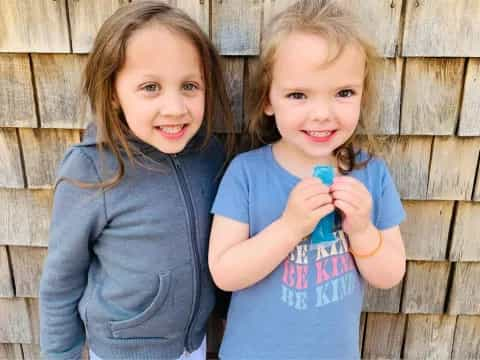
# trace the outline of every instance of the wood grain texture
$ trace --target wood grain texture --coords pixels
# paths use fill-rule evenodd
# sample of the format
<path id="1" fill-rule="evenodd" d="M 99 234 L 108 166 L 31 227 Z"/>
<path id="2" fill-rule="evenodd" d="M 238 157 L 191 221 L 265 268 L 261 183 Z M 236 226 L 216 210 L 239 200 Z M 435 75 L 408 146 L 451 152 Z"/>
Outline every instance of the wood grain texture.
<path id="1" fill-rule="evenodd" d="M 48 54 L 32 54 L 32 59 L 35 77 L 35 82 L 38 99 L 39 115 L 42 128 L 68 128 L 81 129 L 85 128 L 88 122 L 93 121 L 93 117 L 88 106 L 82 103 L 81 92 L 81 74 L 86 63 L 87 57 L 82 55 Z"/>
<path id="2" fill-rule="evenodd" d="M 69 37 L 65 0 L 51 1 L 53 0 L 0 0 L 0 12 L 2 16 L 0 23 L 0 52 L 35 52 L 68 53 L 70 50 Z"/>
<path id="3" fill-rule="evenodd" d="M 374 74 L 376 89 L 376 93 L 373 98 L 362 111 L 362 115 L 366 133 L 382 135 L 395 135 L 399 134 L 401 101 L 403 59 L 397 58 L 395 59 L 380 59 L 375 62 Z"/>
<path id="4" fill-rule="evenodd" d="M 358 0 L 337 0 L 338 5 L 352 13 L 360 24 L 360 28 L 363 34 L 372 41 L 380 56 L 387 57 L 395 57 L 399 43 L 400 17 L 401 19 L 402 0 L 385 1 L 371 0 L 366 0 L 362 1 L 360 7 Z M 267 26 L 271 18 L 295 2 L 295 0 L 264 0 L 264 26 Z"/>
<path id="5" fill-rule="evenodd" d="M 25 186 L 24 182 L 21 158 L 20 147 L 19 147 L 17 130 L 13 128 L 0 128 L 0 187 L 17 188 L 22 188 Z"/>
<path id="6" fill-rule="evenodd" d="M 363 306 L 362 310 L 366 312 L 398 313 L 400 309 L 400 305 L 403 282 L 394 287 L 388 290 L 375 288 L 366 284 L 364 297 Z"/>
<path id="7" fill-rule="evenodd" d="M 433 146 L 427 198 L 437 200 L 470 200 L 472 196 L 476 169 L 479 157 L 480 147 L 480 138 L 437 137 L 435 138 Z"/>
<path id="8" fill-rule="evenodd" d="M 453 227 L 453 233 L 449 259 L 452 261 L 480 261 L 480 232 L 478 226 L 478 222 L 480 219 L 480 203 L 466 202 L 459 202 L 455 220 Z"/>
<path id="9" fill-rule="evenodd" d="M 480 359 L 480 316 L 458 316 L 456 324 L 452 355 L 452 359 L 457 360 L 469 360 Z"/>
<path id="10" fill-rule="evenodd" d="M 40 344 L 40 330 L 39 303 L 38 299 L 28 298 L 26 300 L 27 305 L 27 309 L 29 318 L 32 337 L 32 344 Z"/>
<path id="11" fill-rule="evenodd" d="M 5 344 L 0 344 L 0 359 L 7 360 L 20 360 L 24 359 L 22 352 L 21 345 L 19 344 L 7 344 L 3 343 Z"/>
<path id="12" fill-rule="evenodd" d="M 427 314 L 442 313 L 445 305 L 447 290 L 447 286 L 450 269 L 450 262 L 427 262 L 409 261 L 407 264 L 407 269 L 403 294 L 402 309 L 402 313 L 425 313 Z"/>
<path id="13" fill-rule="evenodd" d="M 16 297 L 27 297 L 34 298 L 38 297 L 39 291 L 39 286 L 42 269 L 44 261 L 47 255 L 47 249 L 39 247 L 9 246 L 9 248 L 12 266 L 12 270 L 15 281 Z"/>
<path id="14" fill-rule="evenodd" d="M 478 20 L 480 16 L 480 2 L 473 0 L 406 0 L 406 12 L 403 47 L 402 56 L 410 57 L 419 56 L 444 57 L 480 57 L 480 44 L 472 34 L 480 33 L 480 24 Z"/>
<path id="15" fill-rule="evenodd" d="M 454 201 L 403 201 L 403 205 L 407 215 L 406 219 L 400 226 L 401 231 L 405 246 L 407 259 L 412 260 L 446 260 L 447 248 L 450 225 L 452 218 Z"/>
<path id="16" fill-rule="evenodd" d="M 169 0 L 168 2 L 173 6 L 180 8 L 184 11 L 201 26 L 202 30 L 207 34 L 209 34 L 210 5 L 210 1 L 206 0 L 201 1 L 199 0 Z"/>
<path id="17" fill-rule="evenodd" d="M 363 341 L 365 333 L 366 324 L 367 318 L 367 313 L 362 311 L 360 319 L 359 339 L 359 347 L 360 355 L 363 351 Z"/>
<path id="18" fill-rule="evenodd" d="M 367 322 L 365 332 L 365 336 L 363 348 L 362 358 L 371 359 L 383 358 L 392 359 L 399 359 L 401 356 L 401 352 L 403 341 L 403 337 L 406 321 L 406 315 L 400 314 L 383 314 L 367 313 Z"/>
<path id="19" fill-rule="evenodd" d="M 26 299 L 22 298 L 2 299 L 0 297 L 0 307 L 3 311 L 0 311 L 0 343 L 32 343 L 33 340 L 33 336 L 30 322 L 29 311 Z"/>
<path id="20" fill-rule="evenodd" d="M 262 1 L 258 0 L 245 0 L 241 2 L 234 0 L 212 0 L 212 39 L 222 55 L 255 55 L 259 54 L 262 6 Z"/>
<path id="21" fill-rule="evenodd" d="M 28 187 L 33 189 L 46 188 L 52 188 L 54 184 L 57 167 L 68 147 L 75 143 L 80 142 L 80 132 L 76 130 L 44 129 L 20 129 L 19 132 L 22 143 Z"/>
<path id="22" fill-rule="evenodd" d="M 405 359 L 449 359 L 451 353 L 455 328 L 456 317 L 452 316 L 438 315 L 408 315 L 407 329 L 405 337 L 404 356 Z"/>
<path id="23" fill-rule="evenodd" d="M 453 281 L 450 296 L 448 310 L 448 314 L 472 314 L 470 315 L 480 314 L 480 262 L 459 262 L 454 265 Z"/>
<path id="24" fill-rule="evenodd" d="M 469 59 L 467 67 L 463 98 L 460 120 L 459 122 L 458 135 L 463 136 L 480 136 L 480 122 L 478 116 L 480 112 L 480 103 L 478 95 L 480 92 L 480 59 Z"/>
<path id="25" fill-rule="evenodd" d="M 22 54 L 2 54 L 0 57 L 0 126 L 9 127 L 37 127 L 37 119 L 35 109 L 34 97 L 31 72 L 30 67 L 30 61 L 28 55 Z"/>
<path id="26" fill-rule="evenodd" d="M 476 184 L 476 185 L 473 196 L 473 200 L 476 201 L 480 201 L 480 160 L 479 158 L 479 163 L 477 167 Z"/>
<path id="27" fill-rule="evenodd" d="M 0 297 L 14 297 L 14 291 L 11 279 L 11 272 L 8 259 L 7 248 L 4 246 L 0 246 Z M 2 358 L 0 355 L 0 359 Z M 0 352 L 1 355 L 1 349 Z"/>
<path id="28" fill-rule="evenodd" d="M 24 357 L 24 360 L 36 360 L 41 359 L 41 353 L 40 346 L 36 344 L 23 344 L 21 345 Z"/>
<path id="29" fill-rule="evenodd" d="M 51 209 L 53 205 L 53 191 L 49 190 L 22 190 L 4 189 L 0 188 L 0 219 L 0 244 L 34 246 L 48 246 L 48 232 L 50 223 Z"/>
<path id="30" fill-rule="evenodd" d="M 388 145 L 383 153 L 383 155 L 388 165 L 393 178 L 402 199 L 415 200 L 422 200 L 426 198 L 428 182 L 429 164 L 432 141 L 432 137 L 411 137 L 402 136 L 398 137 L 388 137 Z"/>
<path id="31" fill-rule="evenodd" d="M 73 52 L 78 53 L 86 53 L 91 50 L 96 34 L 103 22 L 121 6 L 128 3 L 128 0 L 104 0 L 100 1 L 92 0 L 84 0 L 80 1 L 76 0 L 67 0 L 71 31 L 72 44 Z"/>
<path id="32" fill-rule="evenodd" d="M 404 87 L 404 92 L 402 104 L 401 134 L 432 135 L 450 135 L 454 134 L 460 109 L 461 92 L 463 84 L 464 59 L 417 59 L 411 58 L 406 60 Z"/>
<path id="33" fill-rule="evenodd" d="M 244 101 L 243 97 L 244 93 L 244 78 L 245 60 L 241 57 L 222 57 L 222 64 L 224 72 L 226 86 L 230 101 L 235 123 L 235 130 L 239 132 L 243 129 L 244 120 Z M 217 126 L 215 130 L 220 132 L 224 132 L 227 130 Z"/>

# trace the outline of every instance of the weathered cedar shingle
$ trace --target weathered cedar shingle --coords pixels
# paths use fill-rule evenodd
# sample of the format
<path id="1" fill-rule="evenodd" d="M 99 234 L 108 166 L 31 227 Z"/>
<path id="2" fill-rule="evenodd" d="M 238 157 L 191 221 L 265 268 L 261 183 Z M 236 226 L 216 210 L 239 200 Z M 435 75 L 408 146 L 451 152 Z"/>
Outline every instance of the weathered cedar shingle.
<path id="1" fill-rule="evenodd" d="M 364 338 L 362 358 L 400 358 L 403 341 L 403 337 L 406 321 L 406 315 L 400 314 L 392 314 L 370 313 L 367 316 L 367 320 Z"/>
<path id="2" fill-rule="evenodd" d="M 262 2 L 257 0 L 247 0 L 240 2 L 233 0 L 212 1 L 212 22 L 213 40 L 222 55 L 256 55 L 259 53 L 260 39 L 260 32 L 262 8 Z"/>
<path id="3" fill-rule="evenodd" d="M 456 317 L 452 316 L 438 315 L 408 315 L 407 330 L 406 330 L 404 351 L 403 355 L 405 359 L 449 359 L 451 352 L 455 327 Z"/>
<path id="4" fill-rule="evenodd" d="M 11 273 L 8 259 L 7 248 L 4 246 L 0 246 L 0 297 L 13 297 L 14 293 L 12 284 L 11 279 Z M 0 355 L 0 359 L 2 358 Z M 0 352 L 1 355 L 1 349 Z"/>
<path id="5" fill-rule="evenodd" d="M 480 203 L 466 202 L 459 202 L 454 225 L 453 226 L 453 231 L 452 242 L 450 252 L 450 260 L 455 261 L 480 261 L 480 232 L 479 228 L 480 212 Z"/>
<path id="6" fill-rule="evenodd" d="M 18 188 L 22 188 L 25 186 L 24 182 L 19 141 L 17 130 L 14 128 L 0 128 L 0 187 Z"/>
<path id="7" fill-rule="evenodd" d="M 3 21 L 0 22 L 0 52 L 36 52 L 67 53 L 70 51 L 68 27 L 65 1 L 37 0 L 2 0 L 0 3 L 0 11 Z"/>
<path id="8" fill-rule="evenodd" d="M 480 2 L 469 0 L 406 0 L 406 14 L 403 47 L 402 55 L 406 56 L 463 57 L 480 57 L 480 43 L 475 35 L 480 32 Z"/>
<path id="9" fill-rule="evenodd" d="M 402 236 L 405 246 L 407 259 L 412 260 L 445 260 L 446 256 L 449 231 L 452 217 L 454 201 L 402 201 L 407 215 L 405 222 L 400 225 Z"/>
<path id="10" fill-rule="evenodd" d="M 28 190 L 24 189 L 20 190 L 8 189 L 4 189 L 0 188 L 0 219 L 0 244 L 34 246 L 47 246 L 48 240 L 48 230 L 50 222 L 50 215 L 53 202 L 53 190 Z"/>
<path id="11" fill-rule="evenodd" d="M 430 314 L 443 312 L 446 299 L 447 286 L 450 269 L 450 262 L 429 262 L 409 261 L 407 264 L 407 269 L 403 294 L 402 307 L 402 312 L 407 313 L 425 313 Z"/>
<path id="12" fill-rule="evenodd" d="M 404 93 L 402 103 L 401 134 L 448 135 L 454 134 L 458 118 L 464 66 L 465 59 L 410 59 L 406 60 L 404 87 Z"/>
<path id="13" fill-rule="evenodd" d="M 402 199 L 421 200 L 426 198 L 429 169 L 429 163 L 432 141 L 432 137 L 404 136 L 398 137 L 389 137 L 388 144 L 383 156 L 387 163 L 398 190 Z"/>
<path id="14" fill-rule="evenodd" d="M 39 286 L 40 278 L 44 261 L 47 255 L 47 248 L 37 247 L 10 246 L 9 249 L 12 266 L 12 270 L 15 281 L 16 297 L 31 297 L 35 298 L 38 297 L 39 291 Z"/>
<path id="15" fill-rule="evenodd" d="M 37 127 L 37 121 L 35 109 L 31 70 L 29 56 L 25 54 L 0 54 L 0 126 L 19 127 Z"/>
<path id="16" fill-rule="evenodd" d="M 478 115 L 480 112 L 480 102 L 478 96 L 480 92 L 480 59 L 469 59 L 467 68 L 461 113 L 458 132 L 458 135 L 463 136 L 480 136 L 480 123 Z"/>
<path id="17" fill-rule="evenodd" d="M 480 138 L 435 137 L 433 146 L 427 198 L 437 200 L 470 200 L 472 194 L 477 163 L 479 157 L 480 145 Z"/>
<path id="18" fill-rule="evenodd" d="M 456 324 L 455 334 L 453 347 L 452 358 L 456 360 L 472 359 L 480 359 L 480 316 L 458 316 Z"/>
<path id="19" fill-rule="evenodd" d="M 448 314 L 480 314 L 480 262 L 460 262 L 455 264 L 454 269 L 454 273 L 452 287 L 450 292 L 450 296 L 448 310 Z"/>
<path id="20" fill-rule="evenodd" d="M 86 63 L 87 57 L 85 56 L 69 54 L 32 54 L 32 61 L 34 70 L 40 120 L 41 128 L 85 128 L 86 124 L 93 119 L 89 107 L 84 104 L 81 95 L 81 76 L 83 68 Z"/>
<path id="21" fill-rule="evenodd" d="M 22 142 L 28 188 L 52 188 L 55 181 L 57 167 L 64 154 L 69 146 L 80 141 L 80 132 L 76 130 L 44 129 L 20 129 L 19 133 Z"/>

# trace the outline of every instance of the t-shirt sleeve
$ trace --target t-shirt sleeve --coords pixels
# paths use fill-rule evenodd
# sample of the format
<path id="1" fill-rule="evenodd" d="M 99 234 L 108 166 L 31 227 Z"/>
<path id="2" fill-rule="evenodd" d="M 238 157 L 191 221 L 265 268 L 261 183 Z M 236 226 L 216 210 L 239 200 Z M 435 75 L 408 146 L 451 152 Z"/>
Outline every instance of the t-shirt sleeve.
<path id="1" fill-rule="evenodd" d="M 248 187 L 248 178 L 244 162 L 241 157 L 236 157 L 228 167 L 220 183 L 216 197 L 213 204 L 211 212 L 214 214 L 224 216 L 240 222 L 248 224 L 249 222 L 249 213 L 248 198 L 249 194 Z"/>
<path id="2" fill-rule="evenodd" d="M 385 163 L 381 160 L 381 169 L 380 173 L 381 177 L 381 190 L 379 194 L 378 205 L 378 210 L 375 224 L 378 229 L 383 230 L 393 227 L 404 221 L 406 215 L 400 199 L 400 197 L 388 168 Z"/>

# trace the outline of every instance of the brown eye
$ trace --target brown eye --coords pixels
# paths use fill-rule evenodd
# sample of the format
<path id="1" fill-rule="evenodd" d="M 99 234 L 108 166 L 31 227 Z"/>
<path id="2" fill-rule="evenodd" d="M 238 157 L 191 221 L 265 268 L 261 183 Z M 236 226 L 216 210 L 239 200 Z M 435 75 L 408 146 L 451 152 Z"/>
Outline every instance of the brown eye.
<path id="1" fill-rule="evenodd" d="M 304 93 L 298 92 L 292 92 L 294 93 L 289 93 L 287 96 L 287 98 L 291 99 L 298 100 L 306 99 L 306 95 Z"/>
<path id="2" fill-rule="evenodd" d="M 193 91 L 198 89 L 199 88 L 196 84 L 192 83 L 185 83 L 183 86 L 183 90 L 189 91 Z"/>
<path id="3" fill-rule="evenodd" d="M 356 94 L 355 93 L 353 90 L 349 89 L 346 89 L 339 91 L 337 95 L 338 97 L 345 98 L 351 97 Z"/>
<path id="4" fill-rule="evenodd" d="M 159 86 L 157 84 L 153 84 L 153 83 L 151 84 L 147 84 L 142 88 L 147 92 L 154 92 L 159 90 Z"/>

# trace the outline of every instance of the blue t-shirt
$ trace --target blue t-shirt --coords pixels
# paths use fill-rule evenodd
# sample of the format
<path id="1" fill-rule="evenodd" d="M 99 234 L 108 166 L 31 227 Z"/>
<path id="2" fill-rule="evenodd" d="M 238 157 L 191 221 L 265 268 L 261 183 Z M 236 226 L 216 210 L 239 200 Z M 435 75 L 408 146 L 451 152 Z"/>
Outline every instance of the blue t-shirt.
<path id="1" fill-rule="evenodd" d="M 324 246 L 310 246 L 310 239 L 306 237 L 274 271 L 261 281 L 245 289 L 233 293 L 228 314 L 227 325 L 220 351 L 220 359 L 285 359 L 306 360 L 323 358 L 332 359 L 359 359 L 359 322 L 363 297 L 363 281 L 348 250 L 345 234 L 340 230 L 335 233 L 336 241 Z M 282 215 L 291 191 L 300 179 L 287 171 L 274 159 L 271 144 L 261 148 L 241 154 L 232 161 L 222 180 L 212 209 L 213 213 L 248 224 L 251 237 L 263 230 Z M 373 201 L 372 222 L 379 229 L 386 229 L 400 224 L 405 216 L 399 196 L 385 163 L 375 157 L 362 169 L 352 171 L 350 175 L 362 182 L 371 193 Z"/>

